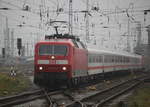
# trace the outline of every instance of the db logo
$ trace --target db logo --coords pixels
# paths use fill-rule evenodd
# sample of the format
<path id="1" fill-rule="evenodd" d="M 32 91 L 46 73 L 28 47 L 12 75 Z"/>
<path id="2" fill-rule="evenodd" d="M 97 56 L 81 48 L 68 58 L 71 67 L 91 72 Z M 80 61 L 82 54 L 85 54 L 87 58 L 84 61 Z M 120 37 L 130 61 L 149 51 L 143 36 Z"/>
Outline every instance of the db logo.
<path id="1" fill-rule="evenodd" d="M 56 60 L 50 60 L 50 64 L 56 64 Z"/>

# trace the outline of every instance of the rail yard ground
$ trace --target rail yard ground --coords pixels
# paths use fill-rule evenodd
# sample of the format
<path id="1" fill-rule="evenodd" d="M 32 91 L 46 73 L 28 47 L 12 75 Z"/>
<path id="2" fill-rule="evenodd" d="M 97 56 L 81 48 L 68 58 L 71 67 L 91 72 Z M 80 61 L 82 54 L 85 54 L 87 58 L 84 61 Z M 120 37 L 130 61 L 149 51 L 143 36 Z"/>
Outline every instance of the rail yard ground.
<path id="1" fill-rule="evenodd" d="M 112 101 L 113 102 L 108 105 L 111 107 L 149 107 L 150 105 L 150 83 L 146 83 L 148 82 L 144 83 L 138 86 L 138 87 L 122 96 L 121 96 L 116 99 Z M 107 105 L 106 107 L 108 107 Z"/>
<path id="2" fill-rule="evenodd" d="M 0 67 L 0 97 L 13 95 L 19 93 L 28 91 L 30 88 L 30 90 L 34 90 L 35 88 L 33 82 L 33 73 L 28 71 L 32 71 L 33 70 L 26 66 L 24 66 L 20 67 L 18 64 L 18 68 L 19 68 L 17 76 L 11 77 L 10 74 L 10 67 Z M 133 90 L 133 93 L 128 96 L 127 97 L 127 107 L 150 107 L 146 105 L 150 105 L 150 83 L 144 83 L 137 88 L 135 92 Z M 145 75 L 145 73 L 139 73 L 135 74 L 131 73 L 131 75 L 121 77 L 117 78 L 113 78 L 112 80 L 107 80 L 103 82 L 93 86 L 90 86 L 86 88 L 80 89 L 82 90 L 78 93 L 77 94 L 79 95 L 75 95 L 75 99 L 76 97 L 77 99 L 83 96 L 86 96 L 86 94 L 94 93 L 94 91 L 101 90 L 105 88 L 107 88 L 112 87 L 110 86 L 120 83 L 117 81 L 125 81 L 125 80 L 130 78 L 134 78 L 139 75 Z M 37 106 L 37 102 L 40 103 L 38 102 L 42 103 L 38 106 L 39 107 L 45 103 L 45 101 L 38 99 L 40 101 L 35 101 L 24 104 L 27 105 L 35 105 Z M 118 106 L 118 102 L 116 105 L 112 105 L 109 107 L 121 107 L 119 106 Z M 122 100 L 123 99 L 119 100 L 122 101 Z M 87 90 L 87 93 L 86 92 Z M 144 106 L 141 106 L 142 105 Z"/>
<path id="3" fill-rule="evenodd" d="M 0 72 L 0 97 L 12 95 L 25 91 L 29 86 L 29 80 L 23 77 L 24 76 L 20 74 L 16 76 L 10 76 L 10 74 L 8 73 Z"/>
<path id="4" fill-rule="evenodd" d="M 129 96 L 128 103 L 129 107 L 149 107 L 150 105 L 150 83 L 145 83 L 141 85 L 140 86 L 140 87 L 136 89 L 130 97 Z"/>

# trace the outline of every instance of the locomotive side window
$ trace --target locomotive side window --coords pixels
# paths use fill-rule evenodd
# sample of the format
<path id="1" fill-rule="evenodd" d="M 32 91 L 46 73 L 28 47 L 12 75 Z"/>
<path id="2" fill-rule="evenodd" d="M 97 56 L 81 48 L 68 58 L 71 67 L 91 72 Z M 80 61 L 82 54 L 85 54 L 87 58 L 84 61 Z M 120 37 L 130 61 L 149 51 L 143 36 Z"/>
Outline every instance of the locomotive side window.
<path id="1" fill-rule="evenodd" d="M 78 46 L 80 49 L 84 49 L 84 48 L 81 44 L 81 43 L 77 41 L 78 42 L 76 42 Z"/>
<path id="2" fill-rule="evenodd" d="M 81 41 L 80 43 L 85 50 L 86 48 L 86 47 Z"/>
<path id="3" fill-rule="evenodd" d="M 79 47 L 76 41 L 74 40 L 72 40 L 72 41 L 75 46 L 75 47 L 79 48 Z"/>
<path id="4" fill-rule="evenodd" d="M 67 55 L 67 48 L 68 50 L 67 46 L 63 45 L 40 45 L 39 48 L 39 55 L 63 55 L 63 56 Z"/>

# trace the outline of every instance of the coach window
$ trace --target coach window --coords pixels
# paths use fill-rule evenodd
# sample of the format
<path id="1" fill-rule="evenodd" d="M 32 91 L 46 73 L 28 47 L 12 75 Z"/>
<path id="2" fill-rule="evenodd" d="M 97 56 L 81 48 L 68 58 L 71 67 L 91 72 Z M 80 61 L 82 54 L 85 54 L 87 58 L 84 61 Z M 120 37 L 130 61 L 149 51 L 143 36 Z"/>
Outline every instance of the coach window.
<path id="1" fill-rule="evenodd" d="M 106 63 L 110 62 L 109 61 L 109 56 L 107 54 L 106 59 Z"/>
<path id="2" fill-rule="evenodd" d="M 99 62 L 102 62 L 102 56 L 99 56 Z"/>
<path id="3" fill-rule="evenodd" d="M 112 56 L 110 56 L 110 63 L 112 63 Z"/>
<path id="4" fill-rule="evenodd" d="M 122 56 L 120 56 L 120 63 L 122 63 Z"/>
<path id="5" fill-rule="evenodd" d="M 116 61 L 116 56 L 114 56 L 114 64 Z"/>
<path id="6" fill-rule="evenodd" d="M 135 64 L 137 62 L 135 57 L 134 62 Z"/>
<path id="7" fill-rule="evenodd" d="M 109 56 L 106 57 L 106 62 L 109 63 Z"/>
<path id="8" fill-rule="evenodd" d="M 118 57 L 117 59 L 119 64 L 120 60 L 119 56 L 118 55 Z"/>
<path id="9" fill-rule="evenodd" d="M 116 55 L 117 63 L 119 62 L 119 57 L 117 56 Z"/>
<path id="10" fill-rule="evenodd" d="M 116 58 L 116 62 L 118 63 L 118 56 L 114 57 Z"/>
<path id="11" fill-rule="evenodd" d="M 90 57 L 88 55 L 88 61 L 90 64 Z"/>
<path id="12" fill-rule="evenodd" d="M 97 55 L 95 57 L 95 62 L 97 63 L 98 62 Z"/>
<path id="13" fill-rule="evenodd" d="M 120 63 L 120 56 L 118 56 L 118 63 Z"/>
<path id="14" fill-rule="evenodd" d="M 123 57 L 121 55 L 121 64 L 123 61 Z"/>
<path id="15" fill-rule="evenodd" d="M 111 55 L 109 59 L 111 60 L 108 62 L 112 63 L 112 56 Z"/>
<path id="16" fill-rule="evenodd" d="M 125 56 L 123 60 L 124 60 L 123 62 L 125 63 L 125 62 Z"/>
<path id="17" fill-rule="evenodd" d="M 133 61 L 132 57 L 131 59 L 130 57 L 130 63 L 134 62 Z"/>
<path id="18" fill-rule="evenodd" d="M 106 63 L 107 62 L 106 58 L 107 58 L 106 54 L 104 57 L 104 62 Z"/>
<path id="19" fill-rule="evenodd" d="M 108 63 L 110 63 L 110 58 L 112 57 L 109 56 L 106 58 Z"/>
<path id="20" fill-rule="evenodd" d="M 112 56 L 112 63 L 114 63 L 114 56 Z"/>
<path id="21" fill-rule="evenodd" d="M 92 63 L 94 63 L 94 56 L 90 57 L 92 58 Z"/>
<path id="22" fill-rule="evenodd" d="M 110 63 L 111 61 L 111 56 L 108 56 L 107 58 L 107 62 Z"/>
<path id="23" fill-rule="evenodd" d="M 110 63 L 111 59 L 110 55 L 108 55 L 107 60 L 108 63 Z"/>
<path id="24" fill-rule="evenodd" d="M 124 63 L 124 56 L 122 56 L 122 63 Z"/>
<path id="25" fill-rule="evenodd" d="M 92 56 L 90 56 L 90 63 L 92 63 L 93 59 L 92 61 Z"/>
<path id="26" fill-rule="evenodd" d="M 99 62 L 102 62 L 102 58 L 103 57 L 99 56 Z"/>
<path id="27" fill-rule="evenodd" d="M 97 61 L 95 62 L 99 63 L 99 58 L 97 54 L 96 59 Z"/>
<path id="28" fill-rule="evenodd" d="M 109 63 L 109 56 L 106 57 L 106 62 Z"/>
<path id="29" fill-rule="evenodd" d="M 88 57 L 90 58 L 89 61 L 91 64 L 92 62 L 92 56 Z"/>
<path id="30" fill-rule="evenodd" d="M 97 56 L 95 54 L 95 63 L 97 63 Z"/>
<path id="31" fill-rule="evenodd" d="M 113 63 L 113 56 L 111 56 L 110 62 Z"/>
<path id="32" fill-rule="evenodd" d="M 110 56 L 108 55 L 106 59 L 109 64 L 110 61 Z"/>
<path id="33" fill-rule="evenodd" d="M 125 61 L 127 64 L 128 60 L 127 62 L 127 57 L 125 57 Z"/>
<path id="34" fill-rule="evenodd" d="M 117 64 L 117 56 L 115 56 L 115 61 Z"/>
<path id="35" fill-rule="evenodd" d="M 99 61 L 99 56 L 97 54 L 97 61 L 99 64 L 100 59 Z"/>
<path id="36" fill-rule="evenodd" d="M 130 57 L 128 57 L 128 63 L 132 62 L 131 61 Z"/>
<path id="37" fill-rule="evenodd" d="M 120 63 L 122 63 L 122 56 L 120 56 Z"/>
<path id="38" fill-rule="evenodd" d="M 120 57 L 118 55 L 118 63 L 120 63 Z"/>
<path id="39" fill-rule="evenodd" d="M 95 63 L 97 63 L 97 55 L 95 55 Z"/>
<path id="40" fill-rule="evenodd" d="M 127 56 L 127 63 L 129 63 L 129 58 Z"/>
<path id="41" fill-rule="evenodd" d="M 88 62 L 91 63 L 91 55 L 89 53 L 88 58 Z"/>
<path id="42" fill-rule="evenodd" d="M 109 56 L 109 62 L 112 63 L 112 56 Z"/>
<path id="43" fill-rule="evenodd" d="M 96 61 L 96 56 L 94 54 L 93 59 L 94 64 Z"/>
<path id="44" fill-rule="evenodd" d="M 91 59 L 89 54 L 88 61 L 90 63 L 91 63 Z"/>

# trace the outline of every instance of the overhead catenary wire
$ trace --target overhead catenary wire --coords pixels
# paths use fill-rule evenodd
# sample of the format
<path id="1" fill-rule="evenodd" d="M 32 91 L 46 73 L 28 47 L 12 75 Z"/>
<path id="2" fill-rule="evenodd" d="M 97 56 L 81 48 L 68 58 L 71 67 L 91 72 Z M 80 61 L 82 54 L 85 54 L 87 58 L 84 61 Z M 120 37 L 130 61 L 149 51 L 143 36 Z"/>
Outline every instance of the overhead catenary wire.
<path id="1" fill-rule="evenodd" d="M 125 12 L 126 8 L 120 8 L 120 12 L 119 10 L 116 14 L 116 12 L 112 10 L 113 11 L 107 10 L 107 11 L 103 9 L 102 9 L 100 13 L 103 12 L 105 15 L 110 16 L 108 15 L 119 14 L 126 14 L 126 10 Z M 138 13 L 139 12 L 140 14 L 140 11 L 143 15 L 144 10 L 135 10 L 132 12 L 136 13 L 134 12 Z M 81 13 L 81 14 L 85 12 L 83 11 L 74 10 L 73 12 L 76 13 Z M 54 2 L 53 6 L 55 4 L 56 6 L 57 2 L 53 0 L 48 0 L 50 3 L 51 1 Z M 54 14 L 58 11 L 49 10 L 49 12 Z M 59 13 L 63 14 L 68 14 L 68 11 L 64 10 L 65 11 Z M 94 12 L 90 10 L 89 12 L 91 13 L 95 13 Z M 55 19 L 55 18 L 56 17 L 50 17 L 53 19 Z M 140 9 L 142 8 L 138 8 L 134 7 L 136 9 Z M 56 19 L 57 21 L 57 18 L 58 18 L 60 17 L 58 16 L 59 17 L 56 16 L 57 17 Z M 86 2 L 82 0 L 84 3 Z M 95 17 L 94 15 L 93 17 Z M 3 0 L 3 1 L 4 1 L 5 0 Z M 65 2 L 64 1 L 64 3 L 65 3 Z M 91 7 L 91 4 L 90 5 Z M 123 10 L 122 11 L 122 9 L 123 9 Z M 130 10 L 129 11 L 130 13 Z"/>

